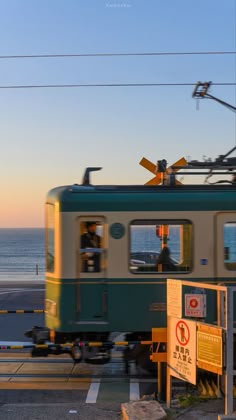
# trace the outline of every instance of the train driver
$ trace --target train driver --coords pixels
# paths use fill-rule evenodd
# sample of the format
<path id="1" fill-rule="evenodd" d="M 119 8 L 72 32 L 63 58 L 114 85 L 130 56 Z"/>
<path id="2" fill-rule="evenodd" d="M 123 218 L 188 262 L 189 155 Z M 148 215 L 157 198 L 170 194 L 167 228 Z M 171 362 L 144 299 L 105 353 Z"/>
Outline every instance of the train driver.
<path id="1" fill-rule="evenodd" d="M 82 258 L 82 272 L 100 272 L 100 263 L 101 255 L 100 250 L 97 249 L 101 247 L 101 238 L 100 236 L 96 234 L 96 229 L 97 225 L 96 222 L 92 221 L 86 223 L 87 231 L 87 232 L 82 235 L 81 238 Z M 94 252 L 90 252 L 93 250 L 88 250 L 88 252 L 86 252 L 85 248 L 95 248 Z"/>

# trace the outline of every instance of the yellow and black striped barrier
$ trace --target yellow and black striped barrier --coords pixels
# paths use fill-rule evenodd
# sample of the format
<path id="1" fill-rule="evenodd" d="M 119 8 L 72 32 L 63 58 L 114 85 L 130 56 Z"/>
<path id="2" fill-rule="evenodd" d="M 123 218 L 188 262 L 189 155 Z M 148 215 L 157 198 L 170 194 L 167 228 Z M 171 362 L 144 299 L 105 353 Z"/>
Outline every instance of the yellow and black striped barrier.
<path id="1" fill-rule="evenodd" d="M 0 345 L 0 350 L 15 349 L 31 349 L 36 348 L 34 349 L 61 348 L 65 348 L 72 347 L 75 345 L 79 347 L 109 347 L 111 348 L 115 346 L 124 346 L 141 344 L 142 345 L 151 345 L 153 341 L 124 341 L 114 342 L 110 341 L 104 342 L 89 342 L 85 341 L 87 342 L 66 343 L 60 344 L 52 344 L 54 343 L 46 344 L 32 344 L 32 343 L 21 345 Z"/>
<path id="2" fill-rule="evenodd" d="M 20 310 L 22 309 L 14 310 L 6 310 L 0 309 L 0 315 L 3 314 L 21 314 L 28 313 L 26 314 L 33 313 L 46 313 L 46 311 L 42 309 L 26 310 Z"/>

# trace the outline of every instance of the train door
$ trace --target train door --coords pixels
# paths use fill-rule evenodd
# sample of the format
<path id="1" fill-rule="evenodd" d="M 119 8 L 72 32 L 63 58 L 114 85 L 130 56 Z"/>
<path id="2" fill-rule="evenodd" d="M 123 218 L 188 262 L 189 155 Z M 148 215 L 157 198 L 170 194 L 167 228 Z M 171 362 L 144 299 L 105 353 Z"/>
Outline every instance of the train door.
<path id="1" fill-rule="evenodd" d="M 77 222 L 78 238 L 77 277 L 79 280 L 78 284 L 77 303 L 78 316 L 80 322 L 98 323 L 104 321 L 107 317 L 107 288 L 106 281 L 107 273 L 106 269 L 107 263 L 107 255 L 106 251 L 107 247 L 107 229 L 104 217 L 98 216 L 89 216 L 80 217 Z"/>
<path id="2" fill-rule="evenodd" d="M 225 279 L 230 280 L 231 277 L 235 282 L 236 270 L 236 212 L 232 212 L 228 213 L 220 213 L 216 215 L 216 231 L 215 250 L 216 272 L 216 278 L 224 280 Z"/>

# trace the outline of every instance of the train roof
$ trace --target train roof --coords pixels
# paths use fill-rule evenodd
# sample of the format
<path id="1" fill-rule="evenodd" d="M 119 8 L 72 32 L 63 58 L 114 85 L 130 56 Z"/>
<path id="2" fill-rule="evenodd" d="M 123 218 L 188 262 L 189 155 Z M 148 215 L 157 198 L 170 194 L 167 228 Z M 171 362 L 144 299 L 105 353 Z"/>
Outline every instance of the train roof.
<path id="1" fill-rule="evenodd" d="M 236 211 L 236 183 L 230 184 L 221 184 L 207 185 L 203 184 L 167 186 L 167 185 L 150 186 L 146 185 L 80 185 L 76 184 L 72 185 L 62 186 L 50 190 L 47 196 L 47 203 L 52 204 L 59 203 L 60 211 L 132 211 L 141 210 L 139 211 L 163 210 L 215 210 L 219 211 L 226 210 Z"/>

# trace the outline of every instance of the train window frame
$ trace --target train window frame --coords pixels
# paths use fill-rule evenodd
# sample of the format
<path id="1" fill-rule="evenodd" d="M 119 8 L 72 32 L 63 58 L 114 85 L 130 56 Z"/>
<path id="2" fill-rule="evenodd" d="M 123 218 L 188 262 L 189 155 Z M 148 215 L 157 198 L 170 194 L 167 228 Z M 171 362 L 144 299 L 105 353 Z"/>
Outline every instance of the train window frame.
<path id="1" fill-rule="evenodd" d="M 129 266 L 129 271 L 133 274 L 157 275 L 170 274 L 188 274 L 193 271 L 194 265 L 193 240 L 193 233 L 194 225 L 192 221 L 187 219 L 167 219 L 153 218 L 151 219 L 134 219 L 129 224 L 129 258 L 128 262 Z M 159 252 L 153 251 L 132 251 L 132 234 L 131 230 L 133 226 L 156 226 L 156 236 L 161 235 L 161 244 L 159 248 Z M 158 265 L 156 263 L 156 259 L 163 249 L 163 248 L 169 248 L 167 239 L 170 227 L 179 227 L 181 226 L 187 226 L 190 228 L 184 230 L 181 234 L 183 237 L 179 241 L 179 254 L 182 259 L 176 260 L 170 254 L 169 258 L 171 262 L 168 270 L 166 264 Z M 135 254 L 135 252 L 138 257 L 142 252 L 151 255 L 150 261 L 147 262 L 146 256 L 149 259 L 148 255 L 145 255 L 145 260 L 143 261 L 137 259 L 137 261 L 131 256 Z M 188 245 L 183 248 L 185 240 L 188 240 Z M 163 232 L 161 230 L 161 226 L 165 226 Z M 131 260 L 135 264 L 131 265 Z M 163 253 L 167 253 L 165 249 Z M 165 228 L 167 225 L 169 229 Z M 157 268 L 154 269 L 156 264 Z M 188 265 L 185 263 L 188 262 Z"/>
<path id="2" fill-rule="evenodd" d="M 223 226 L 223 233 L 224 259 L 224 267 L 229 271 L 234 271 L 236 270 L 236 239 L 231 243 L 235 243 L 231 247 L 230 244 L 230 239 L 226 237 L 226 226 L 228 227 L 233 226 L 234 230 L 233 235 L 230 235 L 236 238 L 236 224 L 236 220 L 234 221 L 226 221 Z M 231 261 L 231 254 L 233 253 L 234 258 Z M 230 246 L 226 246 L 227 245 L 228 245 Z"/>
<path id="3" fill-rule="evenodd" d="M 54 204 L 46 203 L 46 219 L 45 240 L 45 260 L 46 272 L 53 273 L 55 272 L 55 208 Z"/>
<path id="4" fill-rule="evenodd" d="M 79 232 L 78 241 L 78 261 L 77 259 L 78 264 L 77 268 L 78 270 L 78 274 L 80 278 L 94 277 L 103 278 L 105 270 L 107 266 L 107 249 L 104 244 L 107 244 L 107 222 L 105 217 L 100 215 L 95 215 L 83 216 L 85 215 L 78 217 L 78 234 Z M 96 222 L 97 226 L 102 228 L 102 235 L 97 232 L 101 239 L 99 250 L 101 256 L 99 264 L 100 264 L 100 268 L 97 272 L 97 270 L 86 271 L 82 270 L 84 264 L 83 257 L 84 252 L 82 247 L 81 249 L 81 239 L 83 234 L 87 232 L 86 225 L 88 222 Z M 91 250 L 88 253 L 88 259 L 93 258 Z"/>

